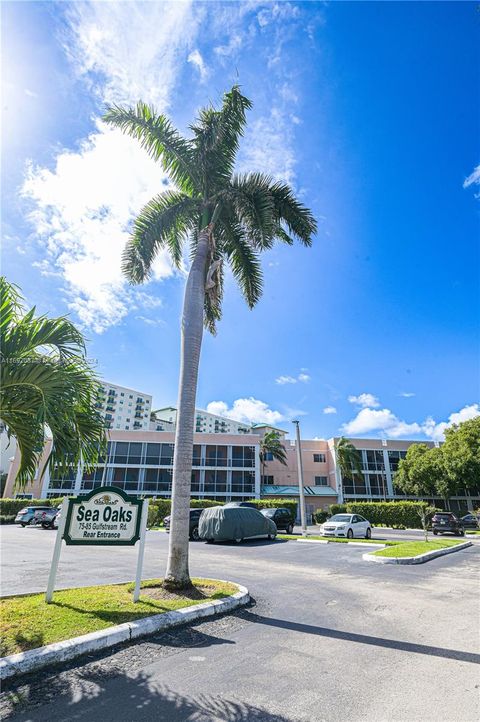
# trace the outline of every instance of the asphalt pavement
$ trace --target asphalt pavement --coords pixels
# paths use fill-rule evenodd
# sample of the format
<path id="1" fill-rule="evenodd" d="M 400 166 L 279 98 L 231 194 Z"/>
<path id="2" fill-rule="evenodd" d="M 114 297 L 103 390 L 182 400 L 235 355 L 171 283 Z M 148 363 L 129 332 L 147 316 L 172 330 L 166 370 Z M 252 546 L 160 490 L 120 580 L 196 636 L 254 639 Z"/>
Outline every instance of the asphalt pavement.
<path id="1" fill-rule="evenodd" d="M 26 720 L 152 721 L 299 722 L 476 722 L 479 718 L 479 546 L 416 566 L 377 565 L 361 560 L 365 548 L 340 544 L 323 545 L 254 541 L 237 545 L 191 543 L 191 574 L 235 580 L 248 587 L 254 601 L 250 607 L 235 614 L 195 624 L 29 676 L 5 685 L 0 708 L 4 719 Z M 55 534 L 40 529 L 2 528 L 2 594 L 45 590 Z M 126 581 L 133 578 L 136 550 L 64 546 L 59 568 L 58 587 Z M 144 579 L 164 574 L 168 538 L 164 532 L 147 533 Z"/>

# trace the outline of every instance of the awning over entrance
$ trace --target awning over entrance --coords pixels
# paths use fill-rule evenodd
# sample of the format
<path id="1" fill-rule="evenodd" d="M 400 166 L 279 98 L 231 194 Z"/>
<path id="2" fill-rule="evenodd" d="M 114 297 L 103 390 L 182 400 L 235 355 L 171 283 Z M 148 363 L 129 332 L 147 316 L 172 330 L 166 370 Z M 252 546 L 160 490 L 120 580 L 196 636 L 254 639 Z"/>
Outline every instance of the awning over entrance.
<path id="1" fill-rule="evenodd" d="M 270 485 L 263 485 L 261 491 L 262 495 L 283 496 L 295 497 L 299 495 L 299 490 L 298 486 Z M 307 486 L 303 488 L 305 496 L 330 497 L 337 497 L 338 495 L 336 491 L 330 486 L 317 486 L 311 487 Z"/>

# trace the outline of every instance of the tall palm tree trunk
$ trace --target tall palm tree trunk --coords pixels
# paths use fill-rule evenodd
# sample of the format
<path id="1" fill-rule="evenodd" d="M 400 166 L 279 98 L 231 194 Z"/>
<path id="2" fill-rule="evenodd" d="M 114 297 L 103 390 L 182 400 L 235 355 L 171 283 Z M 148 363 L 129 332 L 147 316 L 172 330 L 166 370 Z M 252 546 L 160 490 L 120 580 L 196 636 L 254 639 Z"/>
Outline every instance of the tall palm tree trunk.
<path id="1" fill-rule="evenodd" d="M 169 540 L 169 551 L 165 582 L 166 587 L 180 589 L 191 585 L 188 562 L 189 521 L 195 404 L 199 362 L 203 334 L 205 282 L 209 240 L 208 228 L 204 228 L 199 234 L 197 248 L 190 270 L 185 290 L 181 331 L 181 358 L 175 441 L 173 473 L 171 525 Z"/>

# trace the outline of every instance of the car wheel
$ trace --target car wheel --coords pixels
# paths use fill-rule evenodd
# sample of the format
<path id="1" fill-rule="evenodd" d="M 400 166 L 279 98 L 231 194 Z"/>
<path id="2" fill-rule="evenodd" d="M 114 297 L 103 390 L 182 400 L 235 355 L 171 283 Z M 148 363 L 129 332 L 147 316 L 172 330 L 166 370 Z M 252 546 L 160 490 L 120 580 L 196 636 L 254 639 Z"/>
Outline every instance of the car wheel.
<path id="1" fill-rule="evenodd" d="M 24 528 L 28 525 L 26 523 L 22 522 L 20 524 L 22 528 Z"/>
<path id="2" fill-rule="evenodd" d="M 433 534 L 436 536 L 438 533 L 436 530 L 433 530 Z"/>
<path id="3" fill-rule="evenodd" d="M 268 540 L 272 541 L 276 539 L 276 534 L 269 534 L 268 536 Z"/>
<path id="4" fill-rule="evenodd" d="M 366 539 L 370 539 L 371 537 L 371 529 L 369 528 L 367 528 L 365 537 Z"/>
<path id="5" fill-rule="evenodd" d="M 353 537 L 353 530 L 351 529 L 349 529 L 347 533 L 347 538 L 352 539 Z"/>
<path id="6" fill-rule="evenodd" d="M 198 527 L 194 527 L 191 532 L 190 537 L 191 540 L 194 541 L 199 541 L 200 539 L 199 534 Z"/>
<path id="7" fill-rule="evenodd" d="M 239 544 L 244 540 L 241 538 L 236 538 L 233 540 L 235 544 Z"/>
<path id="8" fill-rule="evenodd" d="M 289 524 L 286 529 L 286 533 L 290 535 L 293 533 L 293 525 L 291 524 Z"/>
<path id="9" fill-rule="evenodd" d="M 206 540 L 208 544 L 212 544 L 214 543 L 214 539 L 208 539 Z"/>

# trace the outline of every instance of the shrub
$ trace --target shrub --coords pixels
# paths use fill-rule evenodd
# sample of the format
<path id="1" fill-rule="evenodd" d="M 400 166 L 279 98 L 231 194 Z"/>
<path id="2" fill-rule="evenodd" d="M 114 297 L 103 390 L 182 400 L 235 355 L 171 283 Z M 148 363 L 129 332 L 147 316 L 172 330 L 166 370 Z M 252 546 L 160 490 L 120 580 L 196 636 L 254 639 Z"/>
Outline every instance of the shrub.
<path id="1" fill-rule="evenodd" d="M 336 503 L 338 504 L 331 504 L 329 507 L 329 515 L 333 516 L 333 515 L 341 513 L 346 513 L 347 511 L 347 506 L 346 504 L 342 504 Z"/>
<path id="2" fill-rule="evenodd" d="M 399 528 L 410 528 L 421 529 L 422 527 L 418 510 L 422 507 L 426 506 L 426 502 L 408 501 L 402 501 L 394 502 L 348 502 L 345 510 L 349 513 L 354 513 L 362 515 L 374 525 L 384 525 L 388 527 Z"/>
<path id="3" fill-rule="evenodd" d="M 314 513 L 315 520 L 318 525 L 322 524 L 327 520 L 329 516 L 329 512 L 319 509 Z"/>
<path id="4" fill-rule="evenodd" d="M 171 498 L 155 498 L 150 500 L 148 514 L 147 527 L 149 528 L 162 525 L 165 517 L 171 513 Z M 223 505 L 223 502 L 207 499 L 190 499 L 190 508 L 204 508 Z"/>
<path id="5" fill-rule="evenodd" d="M 267 508 L 285 508 L 289 510 L 294 519 L 296 519 L 297 509 L 297 503 L 295 500 L 291 499 L 271 498 L 273 499 L 249 499 L 248 502 L 254 504 L 257 509 L 259 510 Z"/>
<path id="6" fill-rule="evenodd" d="M 17 515 L 0 515 L 0 525 L 9 524 L 10 524 L 14 523 L 15 517 Z"/>

